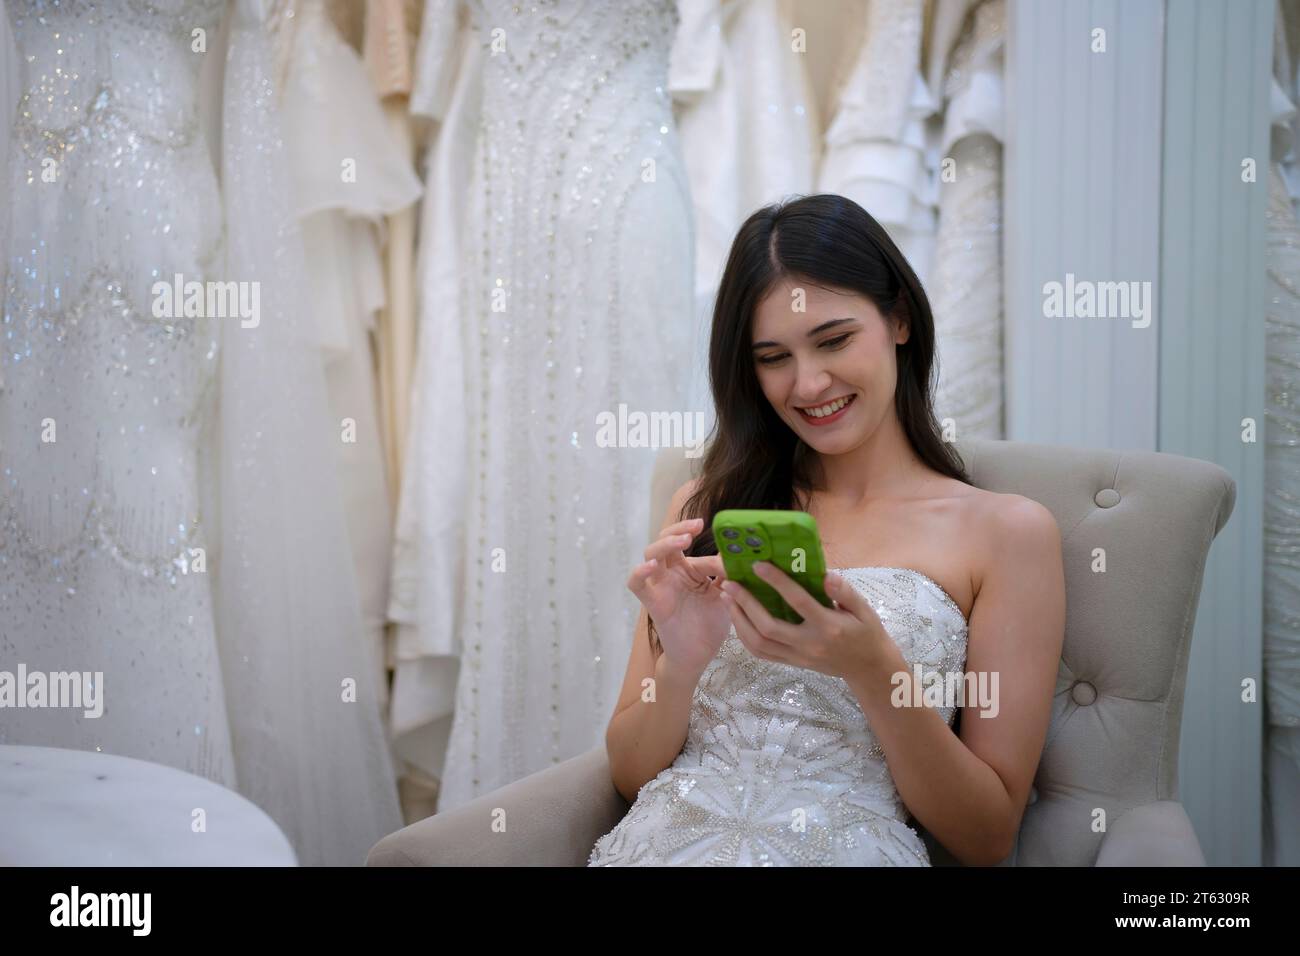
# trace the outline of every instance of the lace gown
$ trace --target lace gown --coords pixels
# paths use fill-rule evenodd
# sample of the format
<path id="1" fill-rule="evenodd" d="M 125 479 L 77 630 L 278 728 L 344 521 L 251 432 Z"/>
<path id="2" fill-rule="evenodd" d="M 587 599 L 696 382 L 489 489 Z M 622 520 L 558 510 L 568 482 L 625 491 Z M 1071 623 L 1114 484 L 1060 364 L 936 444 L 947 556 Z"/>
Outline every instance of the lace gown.
<path id="1" fill-rule="evenodd" d="M 595 843 L 588 865 L 757 865 L 927 866 L 929 853 L 917 832 L 907 825 L 908 813 L 894 786 L 883 753 L 847 683 L 842 679 L 752 656 L 732 629 L 696 687 L 685 746 L 673 764 L 643 786 L 622 822 Z M 872 605 L 910 666 L 919 662 L 923 675 L 962 671 L 966 659 L 967 623 L 959 607 L 934 580 L 910 568 L 866 567 L 839 571 Z M 940 715 L 951 725 L 956 708 L 939 707 Z"/>

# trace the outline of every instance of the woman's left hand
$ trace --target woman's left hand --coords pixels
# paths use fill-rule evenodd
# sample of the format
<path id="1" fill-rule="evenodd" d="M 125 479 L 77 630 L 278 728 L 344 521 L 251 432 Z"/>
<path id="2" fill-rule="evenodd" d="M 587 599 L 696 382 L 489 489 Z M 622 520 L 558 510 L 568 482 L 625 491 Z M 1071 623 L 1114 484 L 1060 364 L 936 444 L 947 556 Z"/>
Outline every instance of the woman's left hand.
<path id="1" fill-rule="evenodd" d="M 724 598 L 738 637 L 755 657 L 801 667 L 846 680 L 888 665 L 890 648 L 897 650 L 872 607 L 848 582 L 833 572 L 826 573 L 824 584 L 827 594 L 836 604 L 836 608 L 826 608 L 798 583 L 770 562 L 756 562 L 753 567 L 758 577 L 773 587 L 804 620 L 799 624 L 776 619 L 742 584 L 726 580 L 722 586 Z"/>

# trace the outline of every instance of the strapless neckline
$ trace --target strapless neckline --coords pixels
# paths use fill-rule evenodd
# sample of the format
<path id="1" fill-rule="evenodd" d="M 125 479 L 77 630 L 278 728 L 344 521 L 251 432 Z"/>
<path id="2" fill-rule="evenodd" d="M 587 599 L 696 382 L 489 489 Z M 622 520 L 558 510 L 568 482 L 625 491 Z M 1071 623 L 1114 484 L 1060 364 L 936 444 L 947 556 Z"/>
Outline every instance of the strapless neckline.
<path id="1" fill-rule="evenodd" d="M 928 583 L 935 591 L 957 614 L 966 626 L 969 627 L 969 617 L 961 610 L 960 606 L 944 587 L 924 572 L 911 568 L 895 566 L 861 566 L 846 568 L 834 568 L 828 569 L 837 573 L 849 571 L 867 571 L 874 570 L 899 571 L 911 574 Z"/>

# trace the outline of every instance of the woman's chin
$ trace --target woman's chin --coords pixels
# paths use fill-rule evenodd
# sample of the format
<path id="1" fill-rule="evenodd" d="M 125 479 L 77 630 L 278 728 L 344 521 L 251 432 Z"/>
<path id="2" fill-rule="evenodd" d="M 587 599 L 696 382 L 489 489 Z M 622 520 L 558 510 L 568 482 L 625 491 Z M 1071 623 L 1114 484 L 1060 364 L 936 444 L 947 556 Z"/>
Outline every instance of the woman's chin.
<path id="1" fill-rule="evenodd" d="M 843 430 L 836 430 L 834 434 L 821 434 L 817 428 L 805 428 L 800 431 L 800 436 L 808 447 L 821 454 L 837 454 L 845 452 L 854 446 L 853 435 Z"/>

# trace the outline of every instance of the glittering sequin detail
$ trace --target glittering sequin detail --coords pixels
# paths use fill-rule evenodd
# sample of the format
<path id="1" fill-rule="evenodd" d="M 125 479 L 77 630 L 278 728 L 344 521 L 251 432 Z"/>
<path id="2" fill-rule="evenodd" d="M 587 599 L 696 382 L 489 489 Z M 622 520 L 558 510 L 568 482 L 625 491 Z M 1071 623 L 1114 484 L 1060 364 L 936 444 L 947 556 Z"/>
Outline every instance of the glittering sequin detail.
<path id="1" fill-rule="evenodd" d="M 675 762 L 643 787 L 625 818 L 593 847 L 589 865 L 929 865 L 928 853 L 918 834 L 906 824 L 908 813 L 895 788 L 881 748 L 845 680 L 752 656 L 732 630 L 696 687 L 685 746 Z M 960 671 L 965 662 L 967 623 L 959 607 L 934 580 L 912 569 L 869 567 L 839 571 L 871 604 L 910 665 L 920 663 L 923 673 Z M 954 707 L 939 707 L 939 714 L 951 725 Z"/>
<path id="2" fill-rule="evenodd" d="M 591 747 L 614 705 L 638 605 L 621 583 L 643 549 L 654 449 L 598 448 L 594 424 L 602 411 L 679 408 L 676 334 L 664 316 L 690 315 L 692 239 L 689 196 L 665 81 L 677 10 L 671 0 L 607 3 L 543 0 L 523 6 L 491 0 L 474 0 L 470 6 L 475 42 L 481 46 L 482 92 L 468 195 L 460 292 L 469 420 L 464 600 L 465 646 L 439 807 L 444 810 Z M 643 332 L 653 326 L 659 338 L 656 349 L 645 348 Z"/>
<path id="3" fill-rule="evenodd" d="M 219 355 L 217 319 L 154 312 L 154 283 L 219 279 L 223 245 L 220 195 L 198 115 L 199 68 L 216 50 L 224 0 L 11 0 L 6 7 L 18 53 L 20 92 L 10 144 L 0 227 L 5 233 L 0 332 L 0 667 L 102 672 L 103 716 L 89 720 L 70 710 L 12 710 L 0 722 L 0 742 L 103 750 L 176 766 L 232 786 L 233 764 L 215 636 L 205 501 L 204 431 L 212 423 Z"/>

